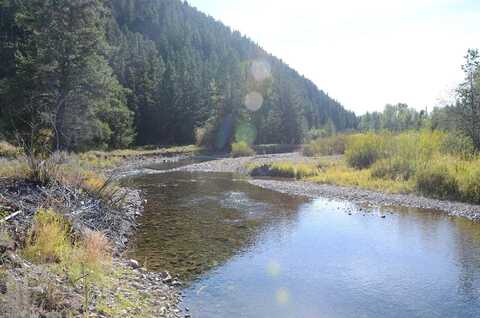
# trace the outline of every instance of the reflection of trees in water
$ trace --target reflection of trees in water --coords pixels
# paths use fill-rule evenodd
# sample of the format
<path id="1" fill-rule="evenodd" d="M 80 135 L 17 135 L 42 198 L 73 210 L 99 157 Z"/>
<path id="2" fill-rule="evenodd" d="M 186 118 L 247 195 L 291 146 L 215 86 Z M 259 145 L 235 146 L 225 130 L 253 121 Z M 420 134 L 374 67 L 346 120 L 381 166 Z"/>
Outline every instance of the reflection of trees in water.
<path id="1" fill-rule="evenodd" d="M 305 201 L 271 191 L 258 188 L 243 182 L 235 181 L 231 175 L 225 174 L 179 173 L 140 177 L 135 180 L 136 185 L 142 188 L 146 193 L 147 203 L 132 251 L 131 256 L 141 261 L 147 260 L 147 266 L 152 270 L 167 270 L 179 275 L 186 280 L 195 278 L 209 270 L 226 262 L 237 254 L 247 251 L 261 240 L 265 232 L 275 228 L 274 235 L 282 235 L 292 229 L 296 223 L 298 206 Z"/>

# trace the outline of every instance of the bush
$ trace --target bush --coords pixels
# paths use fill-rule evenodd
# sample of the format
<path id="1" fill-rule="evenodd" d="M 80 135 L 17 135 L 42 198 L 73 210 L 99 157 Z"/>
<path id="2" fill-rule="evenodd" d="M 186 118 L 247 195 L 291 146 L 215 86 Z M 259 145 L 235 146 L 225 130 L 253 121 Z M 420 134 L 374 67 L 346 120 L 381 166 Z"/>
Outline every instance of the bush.
<path id="1" fill-rule="evenodd" d="M 459 185 L 456 178 L 450 173 L 448 165 L 444 164 L 435 164 L 421 168 L 417 173 L 416 180 L 416 189 L 422 194 L 440 199 L 455 199 L 459 198 Z"/>
<path id="2" fill-rule="evenodd" d="M 466 172 L 460 182 L 460 188 L 462 200 L 480 205 L 480 161 L 476 161 Z"/>
<path id="3" fill-rule="evenodd" d="M 251 156 L 255 155 L 255 151 L 245 142 L 239 142 L 237 143 L 233 143 L 231 146 L 232 149 L 231 152 L 232 157 L 237 158 L 235 157 L 240 157 Z"/>
<path id="4" fill-rule="evenodd" d="M 385 159 L 378 161 L 373 165 L 371 169 L 371 173 L 372 177 L 380 179 L 388 179 L 393 180 L 406 181 L 414 176 L 415 172 L 411 165 L 409 161 L 399 157 L 396 157 L 392 159 Z"/>
<path id="5" fill-rule="evenodd" d="M 305 145 L 304 150 L 304 155 L 309 156 L 317 156 L 342 155 L 345 153 L 347 142 L 348 137 L 345 135 L 330 136 L 332 137 L 321 138 L 314 140 Z"/>
<path id="6" fill-rule="evenodd" d="M 366 134 L 364 135 L 356 135 L 351 137 L 348 143 L 347 148 L 345 154 L 347 162 L 351 167 L 358 169 L 363 169 L 371 167 L 376 161 L 385 157 L 385 141 L 383 137 L 378 135 L 372 134 Z"/>
<path id="7" fill-rule="evenodd" d="M 25 257 L 33 261 L 41 263 L 45 263 L 60 262 L 71 251 L 71 241 L 70 237 L 71 225 L 61 215 L 57 214 L 52 210 L 38 210 L 35 216 L 33 225 L 27 236 L 26 246 L 24 252 Z"/>
<path id="8" fill-rule="evenodd" d="M 445 154 L 459 157 L 463 159 L 472 159 L 476 153 L 476 149 L 472 139 L 469 137 L 459 132 L 455 133 L 450 133 L 446 135 L 442 143 L 441 148 L 441 152 Z"/>

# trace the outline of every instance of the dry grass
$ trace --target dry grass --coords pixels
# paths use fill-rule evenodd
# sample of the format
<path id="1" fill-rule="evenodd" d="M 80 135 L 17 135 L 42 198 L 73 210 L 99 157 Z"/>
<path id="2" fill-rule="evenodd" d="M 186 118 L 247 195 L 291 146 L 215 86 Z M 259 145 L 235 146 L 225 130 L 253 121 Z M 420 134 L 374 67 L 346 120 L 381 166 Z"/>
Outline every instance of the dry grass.
<path id="1" fill-rule="evenodd" d="M 37 263 L 57 263 L 62 261 L 71 251 L 71 240 L 70 236 L 71 228 L 70 224 L 61 215 L 57 214 L 52 210 L 44 210 L 40 209 L 35 216 L 33 225 L 28 234 L 25 248 L 23 254 L 26 258 Z"/>
<path id="2" fill-rule="evenodd" d="M 415 182 L 410 181 L 374 178 L 371 174 L 371 170 L 367 169 L 359 170 L 348 167 L 346 163 L 342 160 L 323 167 L 318 175 L 307 180 L 318 183 L 345 186 L 349 186 L 391 193 L 408 193 L 413 191 L 415 187 Z"/>
<path id="3" fill-rule="evenodd" d="M 23 153 L 22 149 L 15 146 L 9 143 L 4 141 L 0 141 L 0 157 L 13 158 L 15 158 L 19 156 Z"/>

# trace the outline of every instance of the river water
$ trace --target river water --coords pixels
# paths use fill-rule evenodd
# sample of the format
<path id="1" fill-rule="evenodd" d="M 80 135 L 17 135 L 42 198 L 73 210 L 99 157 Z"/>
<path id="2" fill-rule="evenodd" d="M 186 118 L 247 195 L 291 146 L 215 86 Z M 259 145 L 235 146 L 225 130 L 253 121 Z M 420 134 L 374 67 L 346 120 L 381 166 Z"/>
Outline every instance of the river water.
<path id="1" fill-rule="evenodd" d="M 189 308 L 192 317 L 298 317 L 302 318 L 365 317 L 480 317 L 480 224 L 432 211 L 401 208 L 370 209 L 346 202 L 321 199 L 311 200 L 301 199 L 252 186 L 241 177 L 229 174 L 173 172 L 138 176 L 129 179 L 127 183 L 143 190 L 148 201 L 135 238 L 130 249 L 130 256 L 140 261 L 150 270 L 167 270 L 187 283 L 183 291 L 185 306 Z"/>

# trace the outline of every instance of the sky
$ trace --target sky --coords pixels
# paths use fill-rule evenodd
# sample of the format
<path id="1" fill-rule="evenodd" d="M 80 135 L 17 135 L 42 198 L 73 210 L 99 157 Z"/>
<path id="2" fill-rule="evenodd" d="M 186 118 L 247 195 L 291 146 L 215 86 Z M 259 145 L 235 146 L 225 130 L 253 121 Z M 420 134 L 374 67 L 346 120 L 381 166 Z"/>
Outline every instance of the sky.
<path id="1" fill-rule="evenodd" d="M 461 67 L 468 48 L 480 48 L 480 0 L 264 0 L 188 0 L 191 5 L 221 21 L 232 28 L 239 31 L 313 81 L 318 87 L 343 104 L 346 108 L 362 114 L 368 111 L 382 110 L 387 103 L 406 103 L 418 109 L 432 108 L 453 100 L 455 87 L 464 79 Z"/>

